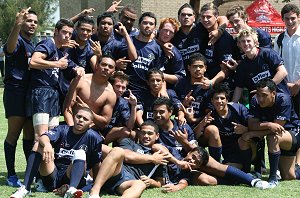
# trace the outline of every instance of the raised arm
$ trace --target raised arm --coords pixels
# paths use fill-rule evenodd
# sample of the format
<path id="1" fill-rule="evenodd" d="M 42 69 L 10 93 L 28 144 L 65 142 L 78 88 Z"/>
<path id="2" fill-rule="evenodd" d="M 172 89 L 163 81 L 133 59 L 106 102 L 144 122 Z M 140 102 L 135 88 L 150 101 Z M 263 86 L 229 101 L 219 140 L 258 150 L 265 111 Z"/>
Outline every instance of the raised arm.
<path id="1" fill-rule="evenodd" d="M 87 16 L 92 17 L 91 13 L 95 11 L 95 9 L 93 8 L 87 8 L 89 9 L 85 9 L 81 11 L 81 12 L 70 18 L 70 20 L 74 23 L 76 23 L 79 19 L 79 18 L 83 16 Z"/>

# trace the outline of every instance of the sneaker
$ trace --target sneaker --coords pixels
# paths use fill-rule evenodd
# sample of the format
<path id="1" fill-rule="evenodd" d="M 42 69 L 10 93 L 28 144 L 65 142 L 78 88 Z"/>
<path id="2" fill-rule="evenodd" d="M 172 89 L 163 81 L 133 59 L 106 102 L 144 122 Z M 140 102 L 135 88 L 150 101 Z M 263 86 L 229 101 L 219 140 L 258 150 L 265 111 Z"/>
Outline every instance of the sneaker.
<path id="1" fill-rule="evenodd" d="M 251 185 L 256 188 L 260 189 L 264 190 L 262 189 L 267 189 L 269 187 L 269 183 L 266 181 L 264 181 L 260 179 L 255 179 L 251 181 Z"/>
<path id="2" fill-rule="evenodd" d="M 69 185 L 67 184 L 63 184 L 62 186 L 58 188 L 53 190 L 53 193 L 56 195 L 63 197 L 68 190 L 69 189 Z"/>
<path id="3" fill-rule="evenodd" d="M 64 196 L 64 198 L 82 198 L 83 194 L 83 191 L 79 189 L 73 188 L 75 187 L 70 187 L 67 191 Z"/>
<path id="4" fill-rule="evenodd" d="M 17 175 L 15 175 L 7 177 L 7 184 L 8 186 L 17 187 L 21 187 L 22 185 L 21 181 L 18 179 Z"/>
<path id="5" fill-rule="evenodd" d="M 26 186 L 22 186 L 19 188 L 18 189 L 15 193 L 10 196 L 10 198 L 23 198 L 27 196 L 30 192 L 31 191 L 29 191 L 24 187 Z"/>
<path id="6" fill-rule="evenodd" d="M 35 188 L 37 192 L 48 192 L 48 191 L 45 187 L 42 181 L 42 179 L 38 179 L 36 183 L 34 184 L 34 188 Z"/>
<path id="7" fill-rule="evenodd" d="M 99 198 L 101 197 L 97 194 L 91 195 L 88 194 L 87 198 Z"/>
<path id="8" fill-rule="evenodd" d="M 268 188 L 271 189 L 272 189 L 276 187 L 276 185 L 277 187 L 279 183 L 277 182 L 279 181 L 273 180 L 271 181 L 269 181 L 268 185 L 269 183 Z"/>

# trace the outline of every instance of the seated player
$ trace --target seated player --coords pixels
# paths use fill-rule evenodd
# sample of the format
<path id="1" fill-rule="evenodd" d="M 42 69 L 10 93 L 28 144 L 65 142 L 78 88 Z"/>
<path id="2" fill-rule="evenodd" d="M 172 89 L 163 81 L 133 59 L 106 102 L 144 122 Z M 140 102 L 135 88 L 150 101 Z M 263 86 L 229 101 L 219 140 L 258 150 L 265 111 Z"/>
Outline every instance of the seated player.
<path id="1" fill-rule="evenodd" d="M 15 193 L 11 195 L 11 198 L 22 198 L 30 193 L 30 187 L 34 178 L 39 170 L 44 185 L 49 192 L 65 184 L 69 184 L 69 187 L 65 193 L 64 198 L 75 197 L 79 197 L 84 193 L 77 188 L 85 187 L 85 178 L 84 180 L 85 171 L 91 169 L 97 174 L 100 165 L 99 163 L 101 159 L 101 144 L 103 140 L 97 132 L 89 128 L 92 123 L 93 118 L 93 114 L 89 108 L 81 107 L 73 114 L 74 126 L 60 125 L 53 129 L 43 134 L 34 145 L 28 160 L 25 174 L 24 185 L 19 188 Z"/>
<path id="2" fill-rule="evenodd" d="M 188 124 L 194 128 L 201 120 L 204 115 L 209 107 L 209 90 L 203 87 L 208 79 L 204 76 L 207 68 L 206 63 L 206 59 L 201 53 L 196 53 L 191 55 L 188 61 L 188 69 L 191 74 L 179 80 L 174 89 L 185 108 L 187 108 L 186 115 L 185 114 Z"/>
<path id="3" fill-rule="evenodd" d="M 166 192 L 176 191 L 186 187 L 188 183 L 194 185 L 205 185 L 228 184 L 242 183 L 259 188 L 264 189 L 268 186 L 268 183 L 259 179 L 254 180 L 251 176 L 242 171 L 231 166 L 221 164 L 213 159 L 211 156 L 207 163 L 198 163 L 197 169 L 200 171 L 186 171 L 186 174 L 180 175 L 181 169 L 172 164 L 168 168 L 170 183 L 164 186 Z M 169 149 L 171 154 L 179 160 L 183 159 L 196 147 L 193 132 L 188 125 L 180 126 L 174 121 L 170 119 L 173 109 L 171 101 L 166 98 L 158 98 L 153 105 L 153 112 L 154 120 L 159 127 L 159 141 Z M 165 148 L 154 148 L 165 152 Z M 204 156 L 202 161 L 207 161 Z M 201 159 L 202 155 L 201 153 L 201 157 L 196 158 Z M 173 184 L 178 184 L 178 186 Z M 199 153 L 205 152 L 203 151 Z"/>
<path id="4" fill-rule="evenodd" d="M 116 71 L 110 79 L 113 89 L 117 96 L 117 100 L 113 110 L 112 117 L 107 127 L 103 130 L 101 130 L 101 134 L 105 137 L 105 144 L 119 140 L 125 138 L 130 137 L 134 138 L 134 132 L 131 130 L 134 128 L 136 117 L 137 100 L 135 96 L 128 89 L 129 97 L 124 97 L 129 81 L 129 79 L 127 75 L 121 71 Z"/>
<path id="5" fill-rule="evenodd" d="M 239 159 L 244 156 L 240 151 L 238 144 L 238 138 L 244 133 L 248 131 L 248 109 L 244 105 L 237 103 L 228 103 L 230 95 L 230 91 L 227 85 L 223 84 L 215 84 L 211 92 L 211 102 L 214 109 L 206 116 L 206 120 L 210 116 L 213 118 L 210 123 L 205 122 L 207 125 L 204 131 L 203 135 L 200 129 L 195 130 L 196 138 L 202 143 L 208 143 L 209 147 L 209 153 L 216 161 L 220 162 L 221 158 L 221 153 L 224 159 L 223 163 L 232 165 L 239 168 L 243 167 L 243 171 L 248 172 L 250 167 L 250 161 L 248 161 L 248 164 L 241 164 L 242 160 Z M 246 165 L 249 168 L 245 169 Z"/>
<path id="6" fill-rule="evenodd" d="M 162 165 L 166 165 L 168 155 L 167 153 L 163 154 L 159 151 L 153 153 L 151 149 L 159 136 L 157 125 L 152 121 L 146 121 L 141 126 L 141 130 L 137 133 L 139 142 L 138 144 L 127 138 L 123 139 L 120 143 L 120 148 L 114 147 L 103 161 L 92 188 L 89 195 L 90 198 L 99 198 L 99 193 L 102 188 L 111 193 L 118 194 L 124 197 L 132 198 L 135 197 L 140 197 L 143 191 L 148 187 L 161 187 L 163 183 Z M 156 165 L 162 164 L 155 170 Z M 153 169 L 155 172 L 153 175 L 152 171 Z"/>
<path id="7" fill-rule="evenodd" d="M 299 134 L 300 122 L 293 108 L 290 95 L 276 92 L 276 84 L 270 79 L 263 79 L 257 83 L 256 90 L 256 96 L 253 97 L 251 103 L 249 123 L 249 132 L 243 134 L 240 143 L 241 149 L 245 150 L 250 149 L 251 138 L 267 136 L 267 140 L 269 160 L 270 167 L 269 182 L 269 188 L 274 188 L 279 184 L 276 175 L 278 164 L 282 179 L 285 180 L 300 179 L 300 170 L 295 168 L 295 155 L 300 145 L 300 138 Z"/>
<path id="8" fill-rule="evenodd" d="M 140 124 L 144 122 L 142 121 L 149 119 L 153 119 L 152 107 L 153 101 L 157 98 L 162 96 L 163 95 L 171 99 L 173 104 L 176 108 L 176 113 L 174 113 L 178 116 L 178 120 L 180 124 L 184 124 L 186 121 L 184 117 L 184 112 L 180 109 L 181 105 L 181 103 L 176 94 L 174 90 L 170 89 L 167 89 L 166 92 L 167 95 L 165 95 L 164 90 L 164 85 L 165 81 L 163 72 L 156 68 L 152 68 L 154 69 L 150 69 L 147 73 L 147 80 L 150 91 L 150 92 L 143 93 L 141 99 L 141 105 L 139 105 L 139 108 L 137 112 L 137 123 Z"/>

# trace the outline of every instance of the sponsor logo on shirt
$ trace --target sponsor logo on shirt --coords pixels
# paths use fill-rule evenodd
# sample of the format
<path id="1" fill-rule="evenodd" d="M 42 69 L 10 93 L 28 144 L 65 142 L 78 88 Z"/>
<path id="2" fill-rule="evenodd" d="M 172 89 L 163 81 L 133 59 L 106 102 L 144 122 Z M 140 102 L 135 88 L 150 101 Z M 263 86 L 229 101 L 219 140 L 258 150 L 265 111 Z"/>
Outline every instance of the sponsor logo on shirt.
<path id="1" fill-rule="evenodd" d="M 284 116 L 277 116 L 276 119 L 281 120 L 285 120 L 288 119 Z"/>
<path id="2" fill-rule="evenodd" d="M 269 70 L 262 72 L 253 77 L 252 76 L 252 80 L 255 84 L 262 79 L 272 76 L 271 75 L 269 71 Z"/>
<path id="3" fill-rule="evenodd" d="M 186 56 L 185 55 L 193 53 L 199 51 L 200 49 L 199 45 L 198 44 L 196 45 L 189 46 L 189 47 L 185 49 L 181 49 L 179 50 L 182 56 Z M 188 57 L 184 57 L 184 59 L 188 59 Z"/>
<path id="4" fill-rule="evenodd" d="M 147 112 L 147 119 L 153 119 L 153 112 Z"/>
<path id="5" fill-rule="evenodd" d="M 135 152 L 142 154 L 144 154 L 144 151 L 141 149 L 137 149 L 137 151 Z"/>
<path id="6" fill-rule="evenodd" d="M 68 149 L 60 148 L 60 149 L 57 155 L 58 155 L 58 158 L 65 158 L 72 159 L 72 158 L 74 155 L 74 151 L 73 149 L 69 150 Z"/>

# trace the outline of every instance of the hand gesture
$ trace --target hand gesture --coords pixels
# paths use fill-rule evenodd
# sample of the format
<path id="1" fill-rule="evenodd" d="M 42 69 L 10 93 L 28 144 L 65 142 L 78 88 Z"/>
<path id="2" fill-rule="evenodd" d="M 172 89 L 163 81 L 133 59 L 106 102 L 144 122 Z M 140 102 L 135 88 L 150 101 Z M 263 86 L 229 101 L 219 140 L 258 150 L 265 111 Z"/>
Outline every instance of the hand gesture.
<path id="1" fill-rule="evenodd" d="M 119 4 L 123 1 L 121 0 L 119 1 L 113 1 L 111 6 L 105 11 L 108 12 L 112 12 L 113 13 L 118 12 L 118 9 L 121 9 L 125 6 L 119 6 Z"/>
<path id="2" fill-rule="evenodd" d="M 137 104 L 137 98 L 132 94 L 131 90 L 128 89 L 129 93 L 129 97 L 124 97 L 129 103 L 131 106 L 136 106 Z"/>
<path id="3" fill-rule="evenodd" d="M 79 66 L 76 67 L 72 70 L 75 72 L 76 76 L 80 76 L 80 77 L 84 76 L 85 72 L 84 68 Z"/>
<path id="4" fill-rule="evenodd" d="M 16 14 L 16 22 L 15 20 L 16 25 L 22 25 L 23 23 L 24 22 L 25 22 L 27 18 L 28 12 L 31 8 L 31 7 L 26 8 L 28 9 L 23 9 L 19 12 Z"/>
<path id="5" fill-rule="evenodd" d="M 190 106 L 192 101 L 195 101 L 194 97 L 192 96 L 193 90 L 191 90 L 185 97 L 183 101 L 182 100 L 182 104 L 186 107 L 189 107 Z"/>
<path id="6" fill-rule="evenodd" d="M 75 48 L 79 46 L 79 44 L 74 40 L 68 40 L 67 43 L 62 44 L 62 47 L 65 48 Z"/>
<path id="7" fill-rule="evenodd" d="M 176 186 L 178 185 L 172 184 L 167 184 L 163 186 L 162 187 L 162 192 L 167 193 L 171 192 L 175 192 L 179 190 L 180 189 Z"/>
<path id="8" fill-rule="evenodd" d="M 231 58 L 232 59 L 230 59 L 227 61 L 222 61 L 222 64 L 226 66 L 226 68 L 231 70 L 235 71 L 238 65 L 237 61 Z"/>
<path id="9" fill-rule="evenodd" d="M 102 55 L 102 49 L 99 41 L 93 41 L 90 39 L 91 48 L 93 52 L 97 57 L 101 57 Z"/>
<path id="10" fill-rule="evenodd" d="M 46 143 L 43 149 L 43 153 L 42 158 L 44 162 L 45 160 L 45 163 L 49 163 L 53 161 L 54 161 L 54 152 L 53 148 L 50 143 Z"/>
<path id="11" fill-rule="evenodd" d="M 116 68 L 120 70 L 125 71 L 127 68 L 128 63 L 131 63 L 131 60 L 127 60 L 126 57 L 125 57 L 118 59 L 116 62 Z"/>
<path id="12" fill-rule="evenodd" d="M 242 134 L 248 131 L 248 127 L 246 127 L 243 125 L 233 122 L 231 122 L 234 127 L 234 132 L 237 134 Z"/>
<path id="13" fill-rule="evenodd" d="M 67 68 L 68 64 L 68 57 L 67 59 L 68 55 L 67 53 L 66 55 L 61 58 L 57 61 L 57 67 L 61 69 L 63 69 Z"/>
<path id="14" fill-rule="evenodd" d="M 218 30 L 214 30 L 210 32 L 209 34 L 209 38 L 210 40 L 209 39 L 208 45 L 214 45 L 214 44 L 222 35 L 221 31 Z"/>
<path id="15" fill-rule="evenodd" d="M 128 35 L 128 33 L 125 26 L 120 22 L 118 22 L 118 29 L 115 29 L 115 31 L 124 37 L 127 35 Z"/>
<path id="16" fill-rule="evenodd" d="M 90 14 L 96 10 L 93 8 L 87 8 L 89 9 L 84 9 L 80 14 L 80 16 L 87 16 L 92 18 L 93 16 Z"/>
<path id="17" fill-rule="evenodd" d="M 209 124 L 215 119 L 211 116 L 212 112 L 211 110 L 209 113 L 208 111 L 208 114 L 202 119 L 202 123 L 203 121 L 206 127 L 207 124 Z"/>
<path id="18" fill-rule="evenodd" d="M 185 115 L 185 113 L 181 113 L 183 114 L 178 114 L 178 118 L 177 116 L 176 118 L 178 122 L 180 126 L 181 124 L 181 126 L 186 124 L 187 120 L 186 122 Z"/>
<path id="19" fill-rule="evenodd" d="M 81 107 L 85 107 L 89 108 L 89 106 L 84 102 L 82 100 L 79 96 L 76 96 L 76 100 L 72 102 L 75 102 L 77 105 Z"/>
<path id="20" fill-rule="evenodd" d="M 146 184 L 146 187 L 150 187 L 151 183 L 151 178 L 147 177 L 146 175 L 142 175 L 141 177 L 140 175 L 140 179 Z"/>
<path id="21" fill-rule="evenodd" d="M 180 143 L 182 143 L 188 141 L 188 134 L 186 129 L 185 127 L 183 131 L 180 130 L 174 131 L 171 130 L 170 132 L 173 137 Z"/>
<path id="22" fill-rule="evenodd" d="M 169 160 L 165 160 L 169 157 L 169 154 L 167 153 L 162 153 L 162 151 L 158 150 L 160 151 L 158 151 L 154 153 L 153 153 L 152 157 L 152 161 L 154 164 L 158 164 L 167 165 L 168 161 Z"/>
<path id="23" fill-rule="evenodd" d="M 164 43 L 162 48 L 166 56 L 170 59 L 173 57 L 174 57 L 174 53 L 172 51 L 173 46 L 174 47 L 172 43 Z"/>
<path id="24" fill-rule="evenodd" d="M 197 82 L 193 84 L 201 85 L 199 86 L 203 89 L 207 89 L 211 88 L 212 84 L 212 81 L 206 77 L 203 77 L 204 80 L 201 82 Z"/>

